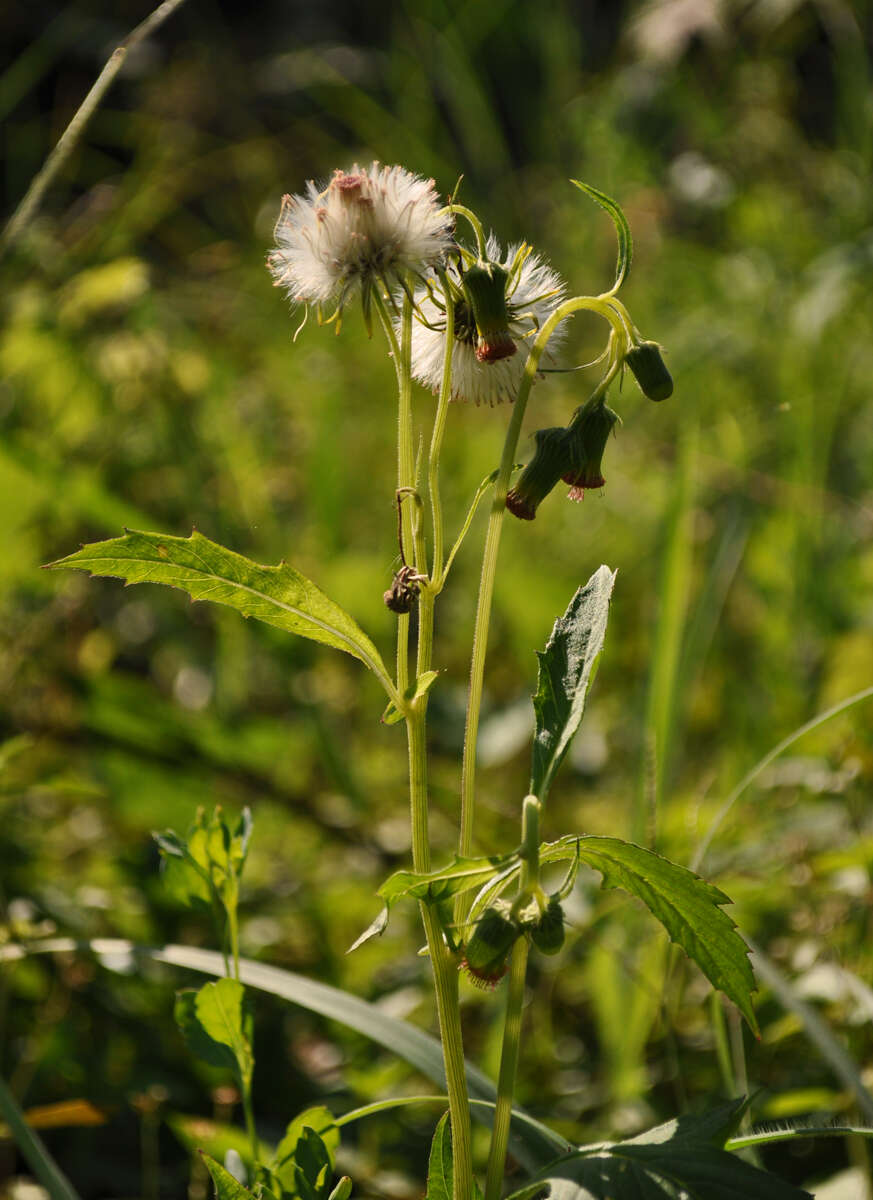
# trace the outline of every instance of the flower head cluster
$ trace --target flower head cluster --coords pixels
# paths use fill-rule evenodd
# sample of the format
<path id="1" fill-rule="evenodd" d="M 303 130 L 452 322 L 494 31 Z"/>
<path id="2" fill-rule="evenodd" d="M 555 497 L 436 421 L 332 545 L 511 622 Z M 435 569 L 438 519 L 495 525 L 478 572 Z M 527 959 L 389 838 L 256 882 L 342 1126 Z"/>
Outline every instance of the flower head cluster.
<path id="1" fill-rule="evenodd" d="M 452 362 L 452 398 L 480 404 L 514 400 L 521 382 L 527 355 L 525 349 L 544 322 L 552 315 L 565 296 L 564 281 L 525 243 L 510 246 L 505 256 L 493 235 L 487 242 L 487 265 L 478 264 L 468 271 L 454 263 L 446 273 L 455 296 Z M 437 292 L 423 287 L 415 293 L 417 315 L 412 332 L 412 374 L 423 384 L 438 392 L 441 384 L 445 351 L 446 317 Z M 540 361 L 545 366 L 554 362 L 554 350 L 563 333 L 559 324 Z M 484 271 L 490 267 L 490 282 L 504 289 L 498 305 L 489 293 Z M 473 277 L 465 286 L 467 276 Z"/>
<path id="2" fill-rule="evenodd" d="M 369 290 L 378 281 L 388 289 L 398 286 L 408 272 L 421 274 L 443 257 L 452 245 L 453 218 L 441 205 L 433 183 L 398 166 L 386 167 L 375 162 L 364 170 L 355 165 L 349 173 L 338 169 L 325 189 L 309 180 L 305 195 L 284 196 L 275 232 L 276 245 L 266 260 L 276 286 L 284 287 L 294 302 L 341 308 L 357 289 L 363 292 L 366 310 Z"/>

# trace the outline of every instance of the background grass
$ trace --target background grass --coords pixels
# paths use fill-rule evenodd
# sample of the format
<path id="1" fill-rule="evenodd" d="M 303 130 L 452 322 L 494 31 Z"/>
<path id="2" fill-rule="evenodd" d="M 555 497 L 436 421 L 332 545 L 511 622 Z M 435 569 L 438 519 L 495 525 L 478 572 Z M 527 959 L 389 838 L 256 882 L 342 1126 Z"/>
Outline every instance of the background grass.
<path id="1" fill-rule="evenodd" d="M 281 195 L 354 160 L 399 162 L 461 193 L 503 240 L 529 238 L 579 292 L 609 283 L 615 247 L 608 219 L 566 182 L 581 177 L 618 198 L 631 220 L 637 254 L 624 297 L 642 331 L 666 345 L 677 393 L 656 407 L 629 385 L 611 400 L 625 421 L 606 452 L 606 489 L 576 506 L 554 492 L 532 525 L 511 522 L 503 537 L 483 726 L 479 850 L 514 845 L 526 776 L 534 655 L 575 589 L 602 561 L 619 570 L 607 646 L 579 742 L 551 797 L 544 836 L 580 830 L 634 837 L 690 863 L 726 793 L 771 746 L 812 715 L 873 682 L 873 374 L 870 11 L 868 3 L 449 3 L 237 5 L 191 0 L 131 60 L 27 235 L 5 263 L 0 309 L 0 728 L 0 936 L 57 931 L 211 943 L 212 933 L 161 886 L 150 829 L 186 826 L 197 804 L 253 807 L 257 824 L 244 900 L 243 949 L 350 989 L 427 1025 L 431 1004 L 412 911 L 350 959 L 343 952 L 375 913 L 375 886 L 408 856 L 402 729 L 380 727 L 381 694 L 356 663 L 165 592 L 40 573 L 39 565 L 122 527 L 202 532 L 264 563 L 287 558 L 352 611 L 387 654 L 394 620 L 381 605 L 397 546 L 392 506 L 394 407 L 392 365 L 351 314 L 339 337 L 310 325 L 292 346 L 293 321 L 262 265 Z M 652 922 L 585 880 L 570 907 L 573 927 L 563 959 L 533 964 L 519 1099 L 578 1140 L 624 1134 L 745 1085 L 754 1093 L 753 1118 L 853 1114 L 855 1101 L 792 1015 L 762 987 L 758 1044 L 727 1014 L 722 1072 L 715 1051 L 723 1020 L 697 973 L 671 958 Z M 800 741 L 742 797 L 712 843 L 703 870 L 736 900 L 735 918 L 825 1018 L 870 1086 L 873 709 L 861 704 Z M 233 1112 L 226 1081 L 187 1059 L 171 1020 L 172 973 L 126 976 L 73 960 L 30 960 L 0 975 L 0 1067 L 25 1106 L 84 1096 L 105 1109 L 105 1124 L 44 1134 L 84 1197 L 207 1194 L 163 1116 Z M 10 213 L 117 41 L 148 12 L 140 2 L 7 8 L 0 17 L 4 209 Z M 259 999 L 256 1104 L 265 1138 L 315 1098 L 339 1108 L 416 1083 L 404 1068 L 338 1028 Z M 483 519 L 475 524 L 438 611 L 435 665 L 446 673 L 431 698 L 436 857 L 453 845 L 465 682 Z M 409 1112 L 360 1126 L 353 1165 L 359 1194 L 418 1195 L 432 1112 Z M 507 411 L 453 407 L 443 465 L 450 529 L 499 455 Z M 831 1140 L 768 1155 L 767 1163 L 797 1181 L 823 1180 L 858 1160 L 853 1147 Z M 569 374 L 536 386 L 526 431 L 565 422 L 589 380 Z M 500 996 L 466 991 L 470 1053 L 495 1071 Z M 577 320 L 566 361 L 586 361 L 603 331 Z M 17 1171 L 12 1146 L 0 1142 L 0 1176 Z M 422 421 L 433 399 L 416 395 Z"/>

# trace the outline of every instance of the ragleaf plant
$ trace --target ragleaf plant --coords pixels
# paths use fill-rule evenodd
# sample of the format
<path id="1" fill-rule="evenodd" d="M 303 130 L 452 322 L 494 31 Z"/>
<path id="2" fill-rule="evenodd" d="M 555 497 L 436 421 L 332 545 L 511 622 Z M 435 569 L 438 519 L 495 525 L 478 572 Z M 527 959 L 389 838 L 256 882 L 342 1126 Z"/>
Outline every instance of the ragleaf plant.
<path id="1" fill-rule="evenodd" d="M 673 386 L 658 344 L 642 336 L 618 295 L 631 263 L 632 235 L 619 205 L 590 185 L 572 181 L 612 217 L 619 241 L 615 280 L 602 294 L 567 297 L 564 281 L 523 242 L 504 253 L 473 211 L 455 200 L 441 206 L 432 181 L 377 164 L 336 173 L 327 185 L 284 200 L 268 268 L 293 301 L 338 328 L 346 308 L 360 300 L 366 327 L 380 326 L 396 373 L 398 396 L 396 495 L 400 567 L 385 600 L 397 624 L 393 669 L 354 618 L 289 565 L 262 566 L 194 531 L 187 537 L 130 531 L 50 564 L 134 582 L 160 582 L 357 658 L 382 685 L 387 703 L 382 720 L 406 726 L 412 863 L 380 886 L 384 909 L 354 945 L 382 933 L 395 903 L 418 903 L 435 991 L 442 1065 L 421 1038 L 351 996 L 289 976 L 281 984 L 239 956 L 237 908 L 251 820 L 231 829 L 220 816 L 199 814 L 186 839 L 164 832 L 157 839 L 176 892 L 209 906 L 218 919 L 226 977 L 178 996 L 176 1018 L 193 1052 L 234 1075 L 242 1096 L 247 1136 L 222 1162 L 203 1156 L 219 1197 L 238 1200 L 253 1188 L 262 1197 L 347 1200 L 352 1181 L 333 1181 L 341 1126 L 402 1103 L 438 1104 L 448 1109 L 436 1126 L 427 1178 L 427 1200 L 469 1200 L 482 1194 L 472 1157 L 471 1116 L 492 1127 L 483 1200 L 498 1200 L 504 1193 L 508 1146 L 528 1177 L 512 1196 L 521 1200 L 557 1186 L 562 1196 L 608 1198 L 806 1196 L 725 1150 L 741 1108 L 689 1125 L 681 1120 L 626 1143 L 577 1147 L 513 1106 L 528 953 L 560 953 L 566 932 L 562 904 L 583 864 L 641 902 L 755 1030 L 754 983 L 745 945 L 724 909 L 728 896 L 692 872 L 628 841 L 573 830 L 547 843 L 540 836 L 548 794 L 580 722 L 604 643 L 615 572 L 603 565 L 576 591 L 539 658 L 539 676 L 533 701 L 536 724 L 528 795 L 519 798 L 520 836 L 476 857 L 476 752 L 488 635 L 501 535 L 507 512 L 529 521 L 560 479 L 569 483 L 572 500 L 603 486 L 602 460 L 618 417 L 606 404 L 607 391 L 628 369 L 653 401 L 667 399 Z M 343 1020 L 403 1054 L 445 1087 L 445 1095 L 389 1099 L 342 1117 L 319 1107 L 293 1117 L 278 1148 L 260 1142 L 250 1099 L 254 1064 L 247 980 Z M 432 666 L 435 607 L 480 503 L 491 495 L 474 631 L 457 815 L 457 852 L 448 864 L 434 865 L 430 844 L 426 725 L 430 693 L 439 680 Z M 601 377 L 564 426 L 539 431 L 533 458 L 512 487 L 520 434 L 533 384 L 555 368 L 555 351 L 571 316 L 592 312 L 607 324 Z M 440 461 L 453 399 L 512 401 L 499 464 L 472 497 L 466 519 L 449 549 L 442 507 Z M 493 987 L 508 974 L 501 1061 L 496 1089 L 465 1060 L 458 977 L 464 968 L 476 984 Z M 436 390 L 436 405 L 419 404 L 430 431 L 414 424 L 413 383 L 416 378 Z M 569 864 L 562 886 L 548 894 L 540 878 L 544 864 Z M 214 960 L 176 948 L 174 960 L 214 973 Z M 426 449 L 417 464 L 414 449 L 423 436 Z M 455 227 L 473 231 L 468 243 Z"/>

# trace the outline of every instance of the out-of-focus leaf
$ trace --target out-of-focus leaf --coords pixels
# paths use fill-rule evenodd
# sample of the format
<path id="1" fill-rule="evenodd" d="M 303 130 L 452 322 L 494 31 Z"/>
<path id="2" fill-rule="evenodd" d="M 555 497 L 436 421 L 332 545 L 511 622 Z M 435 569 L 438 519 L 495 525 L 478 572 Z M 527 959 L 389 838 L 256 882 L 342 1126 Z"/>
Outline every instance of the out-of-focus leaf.
<path id="1" fill-rule="evenodd" d="M 530 792 L 543 800 L 581 721 L 587 693 L 604 641 L 610 601 L 616 573 L 602 565 L 582 588 L 578 589 L 563 617 L 556 621 L 544 652 L 537 652 L 539 667 L 537 690 L 533 698 L 536 720 L 531 773 Z"/>
<path id="2" fill-rule="evenodd" d="M 449 1115 L 447 1111 L 440 1119 L 437 1125 L 432 1142 L 429 1159 L 427 1182 L 426 1200 L 452 1200 L 453 1192 L 453 1167 Z"/>
<path id="3" fill-rule="evenodd" d="M 201 1157 L 209 1172 L 215 1187 L 216 1200 L 251 1200 L 252 1193 L 235 1179 L 229 1171 L 209 1155 L 201 1152 Z"/>
<path id="4" fill-rule="evenodd" d="M 121 577 L 127 584 L 148 582 L 165 584 L 186 591 L 193 600 L 208 600 L 234 608 L 243 615 L 347 652 L 361 661 L 379 678 L 393 700 L 396 693 L 377 648 L 349 615 L 319 590 L 312 582 L 283 562 L 278 566 L 262 566 L 214 542 L 195 531 L 187 538 L 130 530 L 120 537 L 88 545 L 62 559 L 47 565 L 50 569 L 69 568 L 88 570 L 92 575 Z"/>
<path id="5" fill-rule="evenodd" d="M 2 1078 L 0 1078 L 0 1114 L 8 1127 L 22 1155 L 37 1179 L 45 1188 L 53 1200 L 79 1200 L 78 1195 L 54 1160 L 38 1134 L 30 1128 L 18 1104 Z"/>
<path id="6" fill-rule="evenodd" d="M 232 1070 L 243 1081 L 250 1080 L 253 1067 L 251 1036 L 252 1018 L 245 990 L 237 980 L 225 978 L 206 984 L 197 992 L 187 990 L 176 993 L 175 1018 L 193 1054 L 212 1065 Z"/>
<path id="7" fill-rule="evenodd" d="M 394 1018 L 358 997 L 292 972 L 243 958 L 240 962 L 240 978 L 245 985 L 267 992 L 346 1025 L 394 1053 L 444 1089 L 446 1083 L 440 1041 L 407 1022 Z M 224 958 L 217 952 L 189 946 L 169 945 L 159 948 L 140 946 L 125 939 L 96 939 L 80 942 L 63 937 L 25 945 L 0 946 L 0 962 L 13 961 L 35 953 L 88 951 L 108 962 L 120 957 L 156 961 L 214 976 L 224 976 Z M 510 1129 L 510 1152 L 530 1172 L 571 1149 L 566 1139 L 524 1112 L 514 1111 Z M 493 1124 L 494 1083 L 475 1067 L 467 1063 L 465 1067 L 473 1114 L 486 1125 Z"/>
<path id="8" fill-rule="evenodd" d="M 302 1112 L 290 1122 L 282 1139 L 278 1145 L 271 1169 L 284 1188 L 290 1191 L 295 1190 L 295 1168 L 301 1165 L 298 1154 L 305 1140 L 304 1136 L 307 1129 L 318 1135 L 328 1157 L 329 1168 L 332 1172 L 335 1162 L 335 1157 L 340 1139 L 339 1130 L 334 1117 L 325 1106 L 314 1106 Z"/>

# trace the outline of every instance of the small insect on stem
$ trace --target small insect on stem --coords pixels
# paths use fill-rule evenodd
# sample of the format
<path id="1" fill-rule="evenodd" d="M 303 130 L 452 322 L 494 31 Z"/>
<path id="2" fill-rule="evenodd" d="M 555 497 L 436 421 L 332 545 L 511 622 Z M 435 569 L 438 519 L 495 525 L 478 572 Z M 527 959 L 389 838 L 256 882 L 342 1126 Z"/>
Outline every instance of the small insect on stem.
<path id="1" fill-rule="evenodd" d="M 404 499 L 411 497 L 420 507 L 421 501 L 416 489 L 408 487 L 397 488 L 396 497 L 398 520 L 398 541 L 401 566 L 394 576 L 391 587 L 383 595 L 384 604 L 392 611 L 399 614 L 410 613 L 417 601 L 421 583 L 427 581 L 427 576 L 419 573 L 406 562 L 403 543 L 402 508 Z"/>

